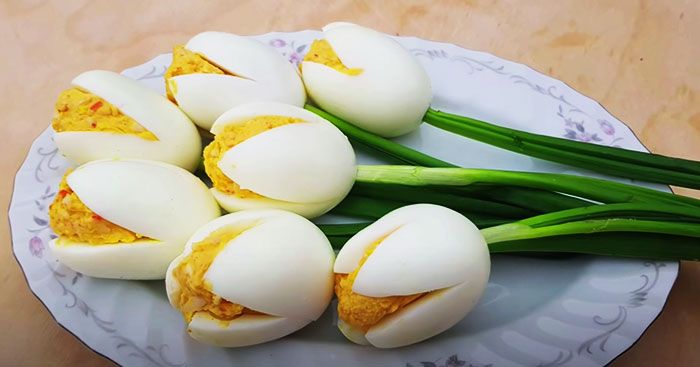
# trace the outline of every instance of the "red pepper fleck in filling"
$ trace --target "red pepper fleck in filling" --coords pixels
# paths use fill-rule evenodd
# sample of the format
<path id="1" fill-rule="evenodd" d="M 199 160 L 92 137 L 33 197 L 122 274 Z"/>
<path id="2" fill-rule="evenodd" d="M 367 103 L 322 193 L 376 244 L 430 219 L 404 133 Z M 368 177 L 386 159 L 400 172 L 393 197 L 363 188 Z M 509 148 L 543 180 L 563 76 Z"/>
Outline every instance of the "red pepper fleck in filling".
<path id="1" fill-rule="evenodd" d="M 90 105 L 90 109 L 94 112 L 96 111 L 103 106 L 103 105 L 102 101 L 96 101 L 91 107 Z"/>
<path id="2" fill-rule="evenodd" d="M 66 190 L 60 190 L 58 194 L 61 198 L 65 197 L 68 193 L 68 191 Z"/>
<path id="3" fill-rule="evenodd" d="M 93 214 L 92 217 L 92 219 L 99 221 L 104 220 L 102 217 L 96 214 Z"/>
<path id="4" fill-rule="evenodd" d="M 91 123 L 91 127 L 94 128 L 96 128 L 97 123 L 96 125 L 96 123 Z"/>

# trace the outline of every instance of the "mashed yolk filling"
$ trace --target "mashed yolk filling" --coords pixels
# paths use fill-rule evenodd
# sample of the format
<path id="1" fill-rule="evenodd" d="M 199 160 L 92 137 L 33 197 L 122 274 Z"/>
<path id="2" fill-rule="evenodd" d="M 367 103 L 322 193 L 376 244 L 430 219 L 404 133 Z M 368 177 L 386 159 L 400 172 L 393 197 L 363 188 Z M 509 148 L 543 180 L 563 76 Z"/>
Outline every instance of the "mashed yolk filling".
<path id="1" fill-rule="evenodd" d="M 349 68 L 344 65 L 327 40 L 322 39 L 320 40 L 314 40 L 311 45 L 309 52 L 304 56 L 304 61 L 306 61 L 323 64 L 336 70 L 343 73 L 354 76 L 362 73 L 362 69 L 356 68 Z"/>
<path id="2" fill-rule="evenodd" d="M 121 113 L 118 108 L 101 98 L 95 95 L 76 88 L 71 88 L 61 93 L 55 105 L 56 113 L 51 125 L 56 132 L 75 131 L 92 131 L 134 135 L 147 140 L 158 140 L 156 136 L 131 118 Z"/>
<path id="3" fill-rule="evenodd" d="M 167 96 L 171 101 L 175 102 L 174 96 L 176 85 L 170 78 L 176 76 L 196 73 L 223 74 L 232 75 L 203 58 L 202 56 L 185 48 L 184 46 L 180 45 L 173 48 L 173 59 L 171 64 L 164 74 L 164 76 L 166 83 L 166 90 Z"/>
<path id="4" fill-rule="evenodd" d="M 50 226 L 59 237 L 76 242 L 86 242 L 94 245 L 101 244 L 130 243 L 145 237 L 108 221 L 96 214 L 83 204 L 78 197 L 68 185 L 66 179 L 69 173 L 65 174 L 59 186 L 59 190 L 53 202 L 49 208 Z"/>
<path id="5" fill-rule="evenodd" d="M 230 302 L 213 293 L 211 284 L 204 278 L 214 259 L 225 246 L 249 227 L 237 230 L 226 228 L 211 233 L 206 239 L 194 244 L 192 252 L 174 269 L 172 274 L 180 286 L 179 293 L 176 297 L 177 308 L 182 312 L 188 324 L 196 314 L 202 313 L 227 325 L 230 321 L 244 314 L 260 314 L 259 312 L 246 308 L 241 305 Z"/>
<path id="6" fill-rule="evenodd" d="M 242 198 L 256 198 L 262 196 L 252 191 L 242 188 L 223 173 L 218 166 L 218 163 L 226 152 L 236 145 L 254 136 L 274 128 L 289 124 L 301 122 L 301 119 L 284 116 L 260 116 L 239 124 L 226 126 L 222 132 L 216 135 L 214 140 L 204 149 L 204 163 L 205 171 L 212 181 L 214 187 L 220 191 Z"/>
<path id="7" fill-rule="evenodd" d="M 382 238 L 368 247 L 363 256 L 357 268 L 351 274 L 335 274 L 335 293 L 338 299 L 338 315 L 341 320 L 357 329 L 367 332 L 373 326 L 380 322 L 384 317 L 393 313 L 424 295 L 424 293 L 402 296 L 370 297 L 358 294 L 352 291 L 352 287 L 359 271 L 367 259 L 374 251 L 384 238 Z"/>

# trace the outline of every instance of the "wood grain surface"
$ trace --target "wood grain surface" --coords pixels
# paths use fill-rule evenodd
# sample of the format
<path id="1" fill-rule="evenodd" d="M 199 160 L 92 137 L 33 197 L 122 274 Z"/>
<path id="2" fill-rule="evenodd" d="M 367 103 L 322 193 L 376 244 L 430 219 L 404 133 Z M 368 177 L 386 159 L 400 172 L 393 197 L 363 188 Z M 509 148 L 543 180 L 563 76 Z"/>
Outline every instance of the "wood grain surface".
<path id="1" fill-rule="evenodd" d="M 697 0 L 641 1 L 632 0 L 492 1 L 360 1 L 185 1 L 171 2 L 139 1 L 26 1 L 0 1 L 0 85 L 3 93 L 0 102 L 0 199 L 1 203 L 0 316 L 5 328 L 0 335 L 0 366 L 96 366 L 112 364 L 82 345 L 77 339 L 57 325 L 39 301 L 30 292 L 12 254 L 6 214 L 16 170 L 24 158 L 33 139 L 49 124 L 55 98 L 80 71 L 97 68 L 117 71 L 141 63 L 204 30 L 219 30 L 245 34 L 316 29 L 333 20 L 349 20 L 390 33 L 455 43 L 466 48 L 484 51 L 525 64 L 563 81 L 603 104 L 611 113 L 630 125 L 648 148 L 655 152 L 700 160 L 700 4 Z M 685 262 L 663 313 L 636 345 L 614 362 L 612 366 L 683 366 L 700 365 L 700 265 Z M 679 191 L 697 197 L 699 192 Z"/>

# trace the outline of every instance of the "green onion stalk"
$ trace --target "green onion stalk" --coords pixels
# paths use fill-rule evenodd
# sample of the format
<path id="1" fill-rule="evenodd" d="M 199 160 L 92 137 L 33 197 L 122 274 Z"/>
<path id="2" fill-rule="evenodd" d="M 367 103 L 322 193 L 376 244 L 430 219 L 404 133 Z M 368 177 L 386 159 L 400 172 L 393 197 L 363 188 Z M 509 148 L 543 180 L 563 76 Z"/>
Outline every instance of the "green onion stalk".
<path id="1" fill-rule="evenodd" d="M 476 119 L 443 112 L 429 108 L 424 117 L 424 121 L 434 126 L 460 135 L 472 139 L 525 155 L 581 168 L 610 175 L 650 182 L 700 189 L 700 162 L 637 151 L 576 141 L 526 132 L 499 126 Z"/>
<path id="2" fill-rule="evenodd" d="M 700 189 L 700 162 L 689 160 L 575 141 L 520 131 L 495 125 L 480 120 L 439 111 L 429 108 L 424 117 L 424 121 L 439 128 L 485 143 L 522 154 L 610 175 L 644 181 Z M 355 141 L 393 157 L 405 163 L 430 167 L 449 167 L 454 165 L 372 134 L 316 107 L 307 105 L 307 109 L 329 120 Z"/>
<path id="3" fill-rule="evenodd" d="M 562 252 L 661 259 L 694 260 L 700 259 L 700 200 L 630 185 L 593 178 L 563 174 L 520 172 L 462 168 L 368 132 L 313 106 L 306 106 L 308 110 L 316 113 L 333 123 L 355 143 L 366 146 L 408 166 L 359 166 L 355 185 L 349 197 L 332 212 L 373 220 L 401 206 L 412 203 L 425 202 L 447 206 L 471 218 L 482 231 L 492 252 Z M 370 223 L 366 221 L 351 224 L 321 225 L 323 230 L 336 248 L 341 247 L 350 237 Z"/>
<path id="4" fill-rule="evenodd" d="M 592 203 L 550 191 L 526 188 L 509 185 L 491 185 L 458 190 L 460 195 L 513 205 L 540 213 L 589 205 Z M 357 127 L 346 121 L 313 106 L 305 105 L 306 109 L 319 115 L 332 123 L 355 143 L 379 153 L 390 159 L 406 164 L 429 167 L 457 167 L 457 166 L 430 156 L 426 154 L 384 138 Z M 376 191 L 375 187 L 370 191 Z M 423 201 L 432 203 L 432 201 Z"/>
<path id="5" fill-rule="evenodd" d="M 481 230 L 491 253 L 557 252 L 672 260 L 700 260 L 700 210 L 680 206 L 642 203 L 623 203 L 598 205 L 560 211 L 536 216 L 526 219 L 485 228 Z M 368 225 L 369 222 L 346 224 L 328 224 L 319 226 L 338 250 L 348 239 Z"/>
<path id="6" fill-rule="evenodd" d="M 692 198 L 621 183 L 588 177 L 564 174 L 523 172 L 461 168 L 434 168 L 414 166 L 395 166 L 373 165 L 358 167 L 356 182 L 394 185 L 417 186 L 443 186 L 464 187 L 477 184 L 499 184 L 553 191 L 600 203 L 622 203 L 631 202 L 668 204 L 694 208 L 700 211 L 700 200 Z"/>
<path id="7" fill-rule="evenodd" d="M 412 204 L 408 202 L 402 202 L 380 199 L 351 195 L 333 209 L 331 213 L 347 216 L 358 217 L 363 219 L 374 220 L 378 219 L 392 211 L 401 207 Z M 454 206 L 444 205 L 456 210 L 473 221 L 478 228 L 483 228 L 511 222 L 516 219 L 501 216 L 485 214 L 477 209 L 472 211 L 466 210 L 460 210 Z"/>

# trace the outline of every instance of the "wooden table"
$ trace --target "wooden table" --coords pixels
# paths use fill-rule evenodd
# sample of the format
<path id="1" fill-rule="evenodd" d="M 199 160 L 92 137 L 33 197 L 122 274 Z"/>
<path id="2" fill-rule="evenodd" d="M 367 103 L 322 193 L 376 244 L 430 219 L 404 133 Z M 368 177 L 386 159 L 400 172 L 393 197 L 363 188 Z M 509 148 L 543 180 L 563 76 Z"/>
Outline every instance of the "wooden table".
<path id="1" fill-rule="evenodd" d="M 630 125 L 648 148 L 655 152 L 700 160 L 700 4 L 696 0 L 648 1 L 486 1 L 336 1 L 230 1 L 186 2 L 177 6 L 141 1 L 119 2 L 26 0 L 0 2 L 0 84 L 4 93 L 0 99 L 1 122 L 0 207 L 7 208 L 15 172 L 26 155 L 30 143 L 49 123 L 55 98 L 80 71 L 97 68 L 117 71 L 141 63 L 204 30 L 220 30 L 243 34 L 316 29 L 333 20 L 349 20 L 390 33 L 450 42 L 526 64 L 559 79 L 601 102 L 610 112 Z M 0 336 L 0 365 L 14 365 L 93 366 L 110 364 L 56 324 L 45 309 L 30 292 L 11 253 L 6 214 L 3 209 L 0 230 L 1 247 L 0 272 L 1 283 L 0 314 L 4 329 Z M 664 312 L 633 348 L 615 361 L 614 366 L 698 365 L 700 361 L 700 313 L 697 302 L 700 298 L 700 265 L 685 262 Z M 697 197 L 699 192 L 684 191 Z"/>

